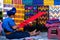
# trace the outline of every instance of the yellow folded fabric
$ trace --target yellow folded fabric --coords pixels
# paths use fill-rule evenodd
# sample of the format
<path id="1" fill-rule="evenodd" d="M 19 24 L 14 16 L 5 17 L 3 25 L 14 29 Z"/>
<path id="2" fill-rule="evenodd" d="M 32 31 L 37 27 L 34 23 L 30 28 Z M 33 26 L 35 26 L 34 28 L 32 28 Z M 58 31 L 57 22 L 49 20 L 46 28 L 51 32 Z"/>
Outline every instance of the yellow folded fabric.
<path id="1" fill-rule="evenodd" d="M 12 4 L 12 0 L 4 0 L 4 4 Z"/>
<path id="2" fill-rule="evenodd" d="M 50 5 L 48 6 L 53 5 L 54 5 L 54 0 L 44 0 L 44 5 Z"/>

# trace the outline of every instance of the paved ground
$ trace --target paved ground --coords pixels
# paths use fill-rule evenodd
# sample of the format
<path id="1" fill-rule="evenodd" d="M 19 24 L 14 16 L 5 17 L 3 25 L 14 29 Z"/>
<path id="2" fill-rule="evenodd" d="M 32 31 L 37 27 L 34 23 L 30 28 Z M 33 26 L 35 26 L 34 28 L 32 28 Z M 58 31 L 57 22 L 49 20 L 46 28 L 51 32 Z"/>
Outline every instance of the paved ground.
<path id="1" fill-rule="evenodd" d="M 30 37 L 26 37 L 25 39 L 28 40 L 26 39 L 30 39 L 31 40 L 32 38 L 36 40 L 59 40 L 57 39 L 48 39 L 47 34 L 47 32 L 43 32 L 41 33 L 39 34 L 41 35 Z M 25 38 L 20 39 L 6 39 L 4 36 L 0 36 L 0 40 L 22 40 Z"/>

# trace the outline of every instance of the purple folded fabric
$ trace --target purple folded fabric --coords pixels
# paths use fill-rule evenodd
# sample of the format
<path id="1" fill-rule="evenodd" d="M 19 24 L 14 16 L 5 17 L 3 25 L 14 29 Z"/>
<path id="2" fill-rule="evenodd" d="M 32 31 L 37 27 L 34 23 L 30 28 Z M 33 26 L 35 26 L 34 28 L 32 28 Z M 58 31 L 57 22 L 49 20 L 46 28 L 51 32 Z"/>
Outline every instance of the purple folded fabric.
<path id="1" fill-rule="evenodd" d="M 50 24 L 46 23 L 45 25 L 47 28 L 50 27 L 59 27 L 60 25 L 60 23 L 56 23 Z"/>

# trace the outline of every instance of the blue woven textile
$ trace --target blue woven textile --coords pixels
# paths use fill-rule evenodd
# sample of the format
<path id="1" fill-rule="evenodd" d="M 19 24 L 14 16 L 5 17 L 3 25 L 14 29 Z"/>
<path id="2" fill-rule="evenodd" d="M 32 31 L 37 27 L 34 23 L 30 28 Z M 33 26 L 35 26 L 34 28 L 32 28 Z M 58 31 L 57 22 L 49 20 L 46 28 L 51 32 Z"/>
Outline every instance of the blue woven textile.
<path id="1" fill-rule="evenodd" d="M 22 3 L 25 5 L 32 5 L 33 0 L 22 0 Z"/>
<path id="2" fill-rule="evenodd" d="M 47 23 L 51 24 L 60 22 L 59 19 L 55 19 L 57 20 L 48 20 Z"/>
<path id="3" fill-rule="evenodd" d="M 43 0 L 33 0 L 33 5 L 43 5 Z"/>
<path id="4" fill-rule="evenodd" d="M 54 0 L 54 5 L 60 5 L 60 0 Z"/>

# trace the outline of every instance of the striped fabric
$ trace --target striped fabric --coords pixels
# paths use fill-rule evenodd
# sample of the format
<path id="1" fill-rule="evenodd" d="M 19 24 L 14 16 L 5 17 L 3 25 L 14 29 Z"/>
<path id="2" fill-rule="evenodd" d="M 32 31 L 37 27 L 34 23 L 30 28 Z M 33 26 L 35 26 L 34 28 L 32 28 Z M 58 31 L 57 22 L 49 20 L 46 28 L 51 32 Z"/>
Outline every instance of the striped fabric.
<path id="1" fill-rule="evenodd" d="M 22 4 L 22 0 L 12 0 L 13 4 Z"/>
<path id="2" fill-rule="evenodd" d="M 32 5 L 33 4 L 33 0 L 22 0 L 22 4 L 25 5 Z"/>
<path id="3" fill-rule="evenodd" d="M 54 5 L 60 5 L 60 0 L 54 0 Z"/>
<path id="4" fill-rule="evenodd" d="M 46 22 L 47 19 L 48 21 L 48 13 L 49 7 L 47 6 L 39 6 L 38 8 L 38 12 L 41 11 L 45 11 L 47 13 L 42 16 L 38 18 L 38 23 L 45 24 Z"/>
<path id="5" fill-rule="evenodd" d="M 7 17 L 6 11 L 13 7 L 13 6 L 17 9 L 16 12 L 14 20 L 15 20 L 16 25 L 17 25 L 24 21 L 24 18 L 27 18 L 28 20 L 29 16 L 32 17 L 29 15 L 34 15 L 38 13 L 40 11 L 46 11 L 46 15 L 42 15 L 44 16 L 38 18 L 39 21 L 38 22 L 42 24 L 45 24 L 46 22 L 47 19 L 48 21 L 48 15 L 49 13 L 49 18 L 60 18 L 60 6 L 51 6 L 54 5 L 60 5 L 60 0 L 4 0 L 4 4 L 3 15 L 4 15 L 3 19 Z M 28 8 L 24 6 L 28 6 L 27 5 L 32 7 L 28 7 Z M 42 5 L 44 6 L 41 6 Z M 49 7 L 48 8 L 48 6 L 49 6 Z M 28 13 L 28 14 L 27 15 L 27 13 Z"/>
<path id="6" fill-rule="evenodd" d="M 29 19 L 30 17 L 34 15 L 34 10 L 33 9 L 34 9 L 34 6 L 25 5 L 25 17 L 24 18 L 25 18 L 25 20 Z M 29 23 L 30 26 L 32 26 L 33 25 L 33 22 Z M 35 23 L 37 23 L 35 22 Z M 34 25 L 35 25 L 35 24 Z"/>
<path id="7" fill-rule="evenodd" d="M 58 5 L 54 6 L 49 6 L 49 18 L 55 18 L 59 19 L 60 17 L 60 6 Z"/>
<path id="8" fill-rule="evenodd" d="M 13 5 L 15 6 L 16 10 L 15 18 L 14 18 L 16 25 L 17 25 L 24 21 L 24 5 L 17 4 Z"/>
<path id="9" fill-rule="evenodd" d="M 48 6 L 54 5 L 54 0 L 44 0 L 44 5 L 50 5 Z"/>
<path id="10" fill-rule="evenodd" d="M 44 3 L 43 4 L 44 0 L 33 0 L 33 5 L 43 5 Z"/>
<path id="11" fill-rule="evenodd" d="M 7 11 L 11 9 L 12 9 L 13 5 L 9 4 L 4 4 L 3 8 L 4 6 L 3 11 L 3 19 L 4 19 L 8 17 L 7 15 Z"/>
<path id="12" fill-rule="evenodd" d="M 3 0 L 4 4 L 12 4 L 12 0 L 4 0 L 4 2 Z"/>

